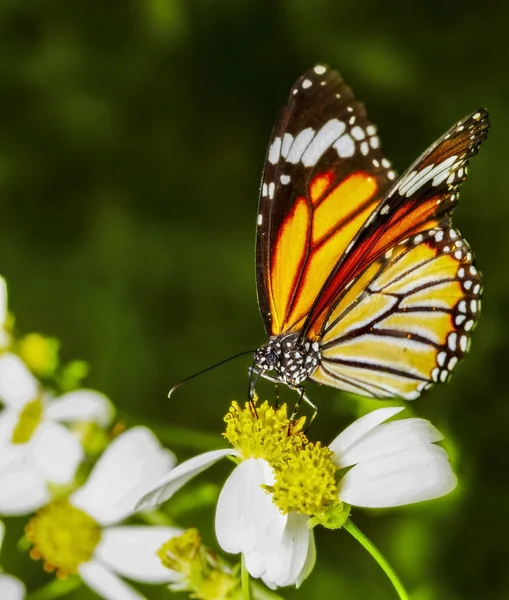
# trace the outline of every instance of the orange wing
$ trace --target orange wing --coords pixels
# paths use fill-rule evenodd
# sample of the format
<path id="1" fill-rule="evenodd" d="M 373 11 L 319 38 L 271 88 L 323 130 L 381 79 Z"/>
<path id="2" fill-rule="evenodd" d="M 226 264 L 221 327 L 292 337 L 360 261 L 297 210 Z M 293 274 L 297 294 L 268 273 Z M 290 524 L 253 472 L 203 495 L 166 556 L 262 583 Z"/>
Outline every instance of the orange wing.
<path id="1" fill-rule="evenodd" d="M 368 122 L 364 108 L 356 99 L 338 74 L 326 67 L 317 66 L 303 75 L 292 88 L 289 100 L 276 125 L 269 146 L 261 188 L 257 235 L 257 283 L 259 304 L 268 336 L 301 330 L 318 294 L 340 258 L 379 204 L 395 177 L 389 162 L 382 154 L 375 127 Z"/>
<path id="2" fill-rule="evenodd" d="M 321 363 L 310 378 L 318 382 L 362 395 L 380 398 L 399 397 L 408 400 L 414 399 L 433 382 L 446 382 L 451 371 L 469 348 L 471 332 L 480 313 L 481 277 L 474 265 L 472 251 L 456 230 L 437 228 L 411 238 L 393 248 L 368 267 L 343 296 L 328 317 L 320 344 L 321 350 Z"/>
<path id="3" fill-rule="evenodd" d="M 319 339 L 323 334 L 325 325 L 330 319 L 330 315 L 348 287 L 373 263 L 397 244 L 413 235 L 422 234 L 434 228 L 450 228 L 452 210 L 457 202 L 459 185 L 466 179 L 467 165 L 471 156 L 476 153 L 481 143 L 486 137 L 489 124 L 488 113 L 481 109 L 459 122 L 419 158 L 395 184 L 364 223 L 358 235 L 347 248 L 342 256 L 330 273 L 304 323 L 302 335 L 312 339 Z"/>

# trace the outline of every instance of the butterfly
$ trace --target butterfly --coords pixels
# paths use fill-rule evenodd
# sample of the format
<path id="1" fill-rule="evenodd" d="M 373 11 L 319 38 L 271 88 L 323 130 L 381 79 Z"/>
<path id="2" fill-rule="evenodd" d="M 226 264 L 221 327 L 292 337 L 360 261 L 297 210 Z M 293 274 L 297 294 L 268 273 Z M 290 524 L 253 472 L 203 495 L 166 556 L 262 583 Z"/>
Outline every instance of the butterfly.
<path id="1" fill-rule="evenodd" d="M 375 126 L 368 121 L 365 110 L 337 72 L 320 64 L 301 75 L 291 90 L 288 101 L 277 119 L 267 152 L 260 193 L 256 246 L 256 270 L 258 302 L 269 341 L 255 352 L 251 380 L 251 394 L 259 376 L 295 389 L 317 410 L 305 393 L 303 382 L 309 380 L 366 397 L 414 399 L 434 383 L 446 382 L 457 363 L 469 349 L 471 332 L 479 316 L 482 282 L 470 247 L 451 222 L 451 214 L 458 200 L 458 191 L 467 174 L 467 164 L 487 135 L 489 120 L 487 111 L 481 108 L 460 121 L 428 149 L 398 179 L 387 158 L 383 155 Z"/>

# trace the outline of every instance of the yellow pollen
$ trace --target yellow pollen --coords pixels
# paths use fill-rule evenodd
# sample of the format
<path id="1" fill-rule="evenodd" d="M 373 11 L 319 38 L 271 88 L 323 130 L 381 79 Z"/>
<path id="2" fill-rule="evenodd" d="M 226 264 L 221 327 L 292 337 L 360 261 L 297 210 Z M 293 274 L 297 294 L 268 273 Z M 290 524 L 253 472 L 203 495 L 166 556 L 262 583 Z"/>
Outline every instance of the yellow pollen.
<path id="1" fill-rule="evenodd" d="M 32 546 L 30 554 L 31 558 L 44 561 L 44 569 L 49 572 L 55 571 L 58 577 L 64 577 L 68 575 L 77 573 L 79 565 L 90 560 L 101 537 L 101 528 L 88 514 L 70 504 L 67 499 L 52 502 L 41 509 L 31 518 L 26 527 L 26 535 Z"/>
<path id="2" fill-rule="evenodd" d="M 42 419 L 44 405 L 42 399 L 38 398 L 26 404 L 21 412 L 18 423 L 16 425 L 13 431 L 11 439 L 11 443 L 16 444 L 25 444 L 31 439 Z"/>
<path id="3" fill-rule="evenodd" d="M 165 568 L 181 573 L 185 576 L 189 576 L 192 568 L 192 564 L 196 557 L 200 549 L 202 541 L 197 529 L 192 528 L 187 530 L 179 536 L 172 538 L 163 544 L 157 552 L 157 554 Z"/>
<path id="4" fill-rule="evenodd" d="M 56 371 L 58 364 L 59 341 L 54 338 L 48 338 L 36 333 L 32 333 L 25 336 L 18 344 L 18 354 L 33 373 L 43 377 L 51 376 Z"/>
<path id="5" fill-rule="evenodd" d="M 258 407 L 255 399 L 256 413 L 253 409 L 253 406 L 246 402 L 244 410 L 234 401 L 225 417 L 226 429 L 224 436 L 239 452 L 243 459 L 254 458 L 263 458 L 274 467 L 287 461 L 289 456 L 293 455 L 307 443 L 307 439 L 302 432 L 305 417 L 291 423 L 287 415 L 287 405 L 283 405 L 277 409 L 273 409 L 266 401 Z"/>
<path id="6" fill-rule="evenodd" d="M 242 595 L 240 583 L 237 576 L 225 565 L 218 559 L 217 555 L 203 546 L 201 537 L 196 529 L 188 529 L 184 533 L 165 542 L 156 553 L 165 567 L 183 576 L 173 583 L 175 591 L 191 591 L 190 597 L 199 600 L 242 600 Z"/>
<path id="7" fill-rule="evenodd" d="M 326 447 L 318 443 L 309 443 L 299 452 L 290 458 L 283 468 L 275 469 L 276 479 L 274 486 L 268 489 L 273 492 L 273 500 L 283 513 L 295 511 L 312 516 L 322 515 L 328 508 L 338 503 L 337 486 L 335 475 L 337 469 L 332 461 L 333 453 Z"/>

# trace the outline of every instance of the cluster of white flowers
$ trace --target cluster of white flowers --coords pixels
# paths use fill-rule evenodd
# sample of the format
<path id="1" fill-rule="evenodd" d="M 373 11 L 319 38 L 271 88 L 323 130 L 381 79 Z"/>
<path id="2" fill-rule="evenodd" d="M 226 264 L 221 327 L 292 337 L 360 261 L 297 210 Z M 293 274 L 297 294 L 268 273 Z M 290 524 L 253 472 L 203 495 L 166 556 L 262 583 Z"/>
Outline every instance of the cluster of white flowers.
<path id="1" fill-rule="evenodd" d="M 168 585 L 174 590 L 186 590 L 205 600 L 236 600 L 242 598 L 238 572 L 202 546 L 198 532 L 173 526 L 148 524 L 148 519 L 132 525 L 133 514 L 155 510 L 194 477 L 224 457 L 230 457 L 236 465 L 218 496 L 214 528 L 220 548 L 230 554 L 241 554 L 249 574 L 272 588 L 300 584 L 312 571 L 316 557 L 313 526 L 340 528 L 349 519 L 350 507 L 381 508 L 413 503 L 442 496 L 454 488 L 456 480 L 444 450 L 436 444 L 443 436 L 428 422 L 418 418 L 390 420 L 403 409 L 392 407 L 380 408 L 357 420 L 326 446 L 309 441 L 303 431 L 303 420 L 289 421 L 284 405 L 277 410 L 264 403 L 253 409 L 233 403 L 226 417 L 226 438 L 232 447 L 204 453 L 176 466 L 176 459 L 147 427 L 133 427 L 115 436 L 115 410 L 109 399 L 99 392 L 78 387 L 79 378 L 64 390 L 47 382 L 58 382 L 57 367 L 48 339 L 34 334 L 18 340 L 12 332 L 12 318 L 7 311 L 7 287 L 0 277 L 0 405 L 0 518 L 0 549 L 9 517 L 27 515 L 26 538 L 30 545 L 30 556 L 59 578 L 75 575 L 106 600 L 138 600 L 145 597 L 126 581 Z M 25 584 L 12 575 L 0 572 L 0 599 L 19 600 L 26 596 Z M 91 454 L 88 431 L 101 432 L 102 450 Z"/>

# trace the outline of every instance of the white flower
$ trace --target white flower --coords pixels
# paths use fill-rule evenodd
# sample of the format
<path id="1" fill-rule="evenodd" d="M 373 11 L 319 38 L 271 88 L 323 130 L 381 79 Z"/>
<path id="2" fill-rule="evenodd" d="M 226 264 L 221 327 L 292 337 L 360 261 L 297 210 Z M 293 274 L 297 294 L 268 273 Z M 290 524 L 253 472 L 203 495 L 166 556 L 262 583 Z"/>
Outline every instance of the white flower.
<path id="1" fill-rule="evenodd" d="M 270 587 L 298 585 L 309 575 L 315 563 L 315 548 L 312 530 L 307 527 L 308 514 L 290 509 L 283 515 L 263 486 L 274 486 L 274 461 L 260 456 L 263 452 L 258 444 L 264 445 L 265 452 L 274 455 L 274 448 L 270 436 L 277 428 L 270 430 L 264 409 L 265 403 L 257 409 L 263 439 L 257 440 L 251 431 L 241 431 L 236 440 L 226 434 L 236 448 L 209 452 L 182 463 L 160 481 L 158 485 L 141 500 L 141 507 L 153 507 L 166 500 L 190 479 L 225 456 L 234 456 L 240 461 L 226 482 L 218 499 L 215 527 L 219 544 L 227 552 L 244 554 L 247 568 L 253 577 L 260 577 Z M 438 497 L 448 493 L 454 488 L 456 481 L 444 450 L 433 443 L 442 439 L 441 434 L 427 421 L 417 418 L 383 423 L 403 409 L 390 407 L 376 410 L 359 419 L 341 433 L 328 448 L 332 453 L 332 488 L 337 501 L 364 507 L 387 507 L 413 503 Z M 334 470 L 350 467 L 337 486 L 334 479 Z"/>
<path id="2" fill-rule="evenodd" d="M 83 449 L 77 437 L 63 424 L 81 421 L 94 421 L 103 426 L 108 425 L 114 415 L 112 405 L 104 395 L 91 390 L 79 390 L 67 393 L 55 399 L 43 394 L 38 382 L 20 358 L 10 353 L 0 355 L 0 401 L 5 405 L 0 414 L 0 514 L 17 515 L 31 512 L 49 501 L 48 483 L 67 484 L 73 480 L 77 468 L 83 457 Z"/>
<path id="3" fill-rule="evenodd" d="M 176 580 L 181 576 L 163 567 L 156 553 L 160 546 L 169 539 L 183 532 L 179 528 L 158 526 L 117 525 L 135 512 L 136 502 L 175 464 L 175 457 L 170 451 L 163 449 L 152 433 L 147 428 L 137 427 L 124 433 L 111 443 L 93 469 L 87 482 L 66 500 L 55 501 L 39 510 L 30 520 L 27 529 L 27 537 L 32 542 L 35 553 L 41 556 L 45 564 L 62 575 L 77 572 L 86 584 L 102 597 L 108 600 L 138 600 L 143 597 L 122 579 L 122 577 L 145 583 L 164 583 Z"/>
<path id="4" fill-rule="evenodd" d="M 419 418 L 410 418 L 384 423 L 388 419 L 402 411 L 403 407 L 386 407 L 374 411 L 358 419 L 333 440 L 329 447 L 334 453 L 334 462 L 339 468 L 352 467 L 341 479 L 339 487 L 339 496 L 342 501 L 354 506 L 374 508 L 394 507 L 433 499 L 447 494 L 453 490 L 457 482 L 445 450 L 434 443 L 443 440 L 443 436 L 429 421 Z"/>
<path id="5" fill-rule="evenodd" d="M 0 598 L 3 600 L 23 600 L 26 595 L 26 589 L 23 583 L 17 578 L 11 575 L 3 573 L 0 573 Z M 1 550 L 5 531 L 5 525 L 0 520 L 0 548 Z"/>

